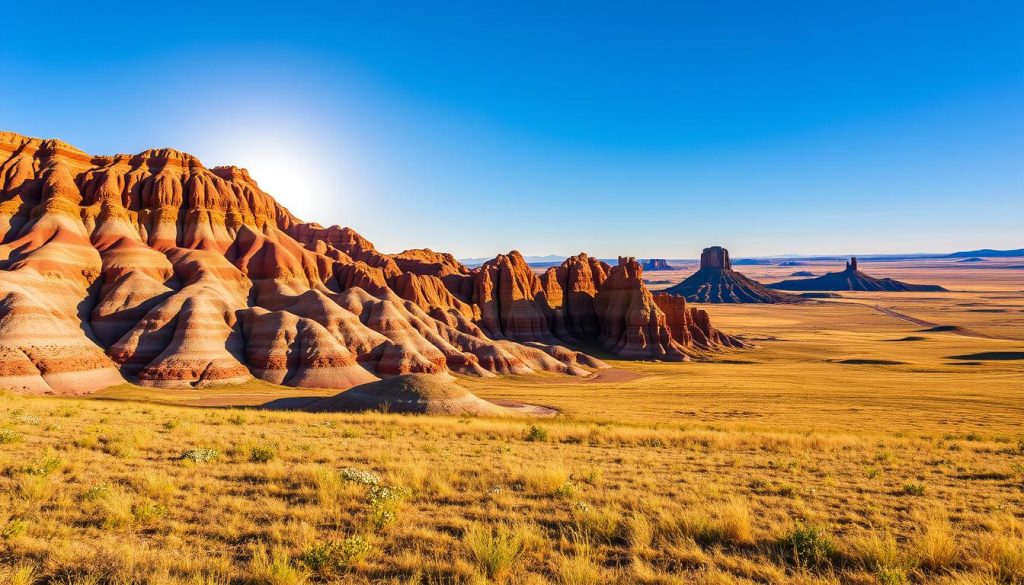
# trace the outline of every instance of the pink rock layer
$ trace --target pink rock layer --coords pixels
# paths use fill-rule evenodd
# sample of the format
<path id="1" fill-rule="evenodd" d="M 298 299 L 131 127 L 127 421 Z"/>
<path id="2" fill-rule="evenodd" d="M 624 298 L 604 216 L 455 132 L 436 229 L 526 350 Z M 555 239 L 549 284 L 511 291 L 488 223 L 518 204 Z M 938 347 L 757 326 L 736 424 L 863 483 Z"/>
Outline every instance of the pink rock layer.
<path id="1" fill-rule="evenodd" d="M 615 268 L 582 254 L 538 276 L 515 250 L 471 271 L 448 254 L 422 249 L 387 255 L 350 228 L 303 223 L 261 189 L 243 168 L 205 168 L 196 157 L 167 148 L 133 155 L 91 156 L 65 143 L 0 132 L 0 388 L 36 393 L 83 394 L 128 380 L 147 385 L 185 388 L 246 381 L 255 377 L 277 384 L 341 389 L 400 374 L 454 372 L 477 376 L 541 372 L 585 376 L 605 363 L 577 349 L 586 348 L 623 358 L 682 360 L 742 343 L 712 328 L 705 313 L 685 307 L 685 300 L 655 298 L 643 285 L 639 263 L 624 257 Z"/>

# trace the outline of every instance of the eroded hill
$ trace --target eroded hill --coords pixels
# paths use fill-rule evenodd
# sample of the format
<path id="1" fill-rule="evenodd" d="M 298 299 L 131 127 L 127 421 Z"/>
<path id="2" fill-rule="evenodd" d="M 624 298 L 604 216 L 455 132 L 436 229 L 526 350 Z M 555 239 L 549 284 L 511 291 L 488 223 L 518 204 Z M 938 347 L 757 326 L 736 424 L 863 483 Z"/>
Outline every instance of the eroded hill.
<path id="1" fill-rule="evenodd" d="M 641 267 L 633 258 L 620 258 L 616 267 L 581 254 L 537 276 L 515 250 L 471 270 L 448 255 L 424 249 L 386 255 L 352 229 L 302 222 L 261 189 L 244 168 L 206 167 L 194 156 L 171 149 L 153 149 L 135 155 L 91 156 L 63 142 L 0 132 L 0 387 L 32 392 L 84 393 L 128 380 L 154 386 L 189 387 L 257 378 L 284 385 L 346 388 L 394 374 L 452 372 L 481 376 L 542 371 L 581 376 L 605 364 L 577 349 L 594 348 L 622 358 L 679 361 L 743 343 L 713 328 L 706 312 L 685 305 L 684 299 L 652 295 L 643 284 Z"/>

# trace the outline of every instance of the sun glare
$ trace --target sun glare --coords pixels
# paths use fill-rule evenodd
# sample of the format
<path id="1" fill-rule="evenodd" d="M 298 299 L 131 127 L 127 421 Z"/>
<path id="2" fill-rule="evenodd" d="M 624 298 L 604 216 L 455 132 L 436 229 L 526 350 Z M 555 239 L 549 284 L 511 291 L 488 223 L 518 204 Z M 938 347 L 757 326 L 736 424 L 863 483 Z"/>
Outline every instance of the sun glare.
<path id="1" fill-rule="evenodd" d="M 226 112 L 212 107 L 204 126 L 204 139 L 200 145 L 203 162 L 209 165 L 232 165 L 245 168 L 260 187 L 302 220 L 322 222 L 340 222 L 339 211 L 353 190 L 347 150 L 332 134 L 328 136 L 317 121 L 325 116 L 311 107 L 297 107 L 292 102 L 285 107 L 275 103 L 254 103 L 249 106 Z"/>

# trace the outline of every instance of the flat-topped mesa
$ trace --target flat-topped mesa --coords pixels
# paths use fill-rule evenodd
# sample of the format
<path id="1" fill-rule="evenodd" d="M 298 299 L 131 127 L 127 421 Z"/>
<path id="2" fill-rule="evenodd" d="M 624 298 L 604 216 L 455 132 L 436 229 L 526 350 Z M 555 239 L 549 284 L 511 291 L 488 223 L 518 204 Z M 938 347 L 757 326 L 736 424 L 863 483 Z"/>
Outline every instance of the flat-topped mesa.
<path id="1" fill-rule="evenodd" d="M 719 246 L 713 246 L 704 249 L 701 254 L 700 265 L 701 269 L 709 268 L 710 269 L 731 269 L 732 265 L 729 256 L 728 250 Z"/>
<path id="2" fill-rule="evenodd" d="M 538 277 L 515 250 L 471 270 L 448 254 L 421 248 L 387 255 L 352 229 L 302 222 L 262 190 L 245 169 L 229 166 L 207 169 L 196 157 L 173 149 L 152 149 L 136 155 L 91 156 L 65 143 L 0 132 L 0 388 L 39 393 L 86 393 L 128 380 L 151 386 L 189 388 L 259 379 L 277 384 L 342 389 L 396 375 L 457 373 L 479 376 L 543 372 L 584 376 L 607 364 L 570 347 L 596 347 L 621 358 L 679 360 L 731 345 L 727 337 L 711 328 L 707 315 L 670 302 L 658 303 L 643 284 L 640 264 L 623 257 L 615 268 L 582 253 Z"/>
<path id="3" fill-rule="evenodd" d="M 664 290 L 666 294 L 683 297 L 692 302 L 714 303 L 793 303 L 801 301 L 800 297 L 770 290 L 754 280 L 733 270 L 728 251 L 719 245 L 703 249 L 701 256 L 700 270 L 681 282 Z"/>
<path id="4" fill-rule="evenodd" d="M 650 272 L 653 271 L 664 271 L 671 270 L 674 268 L 669 265 L 665 259 L 658 259 L 652 258 L 644 261 L 643 266 L 644 271 Z"/>
<path id="5" fill-rule="evenodd" d="M 857 263 L 857 257 L 852 257 L 846 264 L 845 271 L 850 272 L 858 272 Z"/>

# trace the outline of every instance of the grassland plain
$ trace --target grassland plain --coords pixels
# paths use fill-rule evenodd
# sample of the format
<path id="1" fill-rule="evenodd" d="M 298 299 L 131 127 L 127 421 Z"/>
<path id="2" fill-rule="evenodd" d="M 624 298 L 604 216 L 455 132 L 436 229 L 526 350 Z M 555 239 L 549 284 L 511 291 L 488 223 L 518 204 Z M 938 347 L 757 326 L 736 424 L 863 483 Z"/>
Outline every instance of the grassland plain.
<path id="1" fill-rule="evenodd" d="M 242 408 L 280 398 L 329 394 L 257 384 L 174 392 L 122 386 L 87 399 L 0 396 L 0 583 L 166 584 L 441 583 L 1022 583 L 1024 577 L 1024 313 L 1019 272 L 990 270 L 983 277 L 938 267 L 930 280 L 955 290 L 931 295 L 856 295 L 800 306 L 713 306 L 716 323 L 757 343 L 757 349 L 731 353 L 712 363 L 671 364 L 614 362 L 615 369 L 588 381 L 551 376 L 461 380 L 481 397 L 544 404 L 562 413 L 550 419 L 399 416 L 391 414 L 311 414 Z"/>

